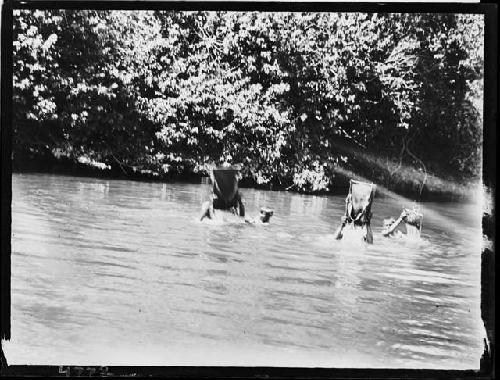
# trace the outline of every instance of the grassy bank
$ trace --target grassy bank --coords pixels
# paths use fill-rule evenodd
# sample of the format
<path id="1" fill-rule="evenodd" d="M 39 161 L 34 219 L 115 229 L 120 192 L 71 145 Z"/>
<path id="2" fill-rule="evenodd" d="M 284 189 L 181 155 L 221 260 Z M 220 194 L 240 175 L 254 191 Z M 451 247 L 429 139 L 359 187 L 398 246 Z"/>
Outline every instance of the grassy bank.
<path id="1" fill-rule="evenodd" d="M 428 171 L 421 165 L 412 165 L 390 157 L 383 153 L 360 148 L 344 141 L 336 141 L 333 147 L 347 157 L 347 162 L 341 166 L 337 166 L 335 170 L 336 178 L 336 184 L 340 186 L 348 182 L 349 178 L 353 178 L 373 182 L 380 185 L 398 194 L 421 200 L 435 199 L 456 200 L 473 197 L 479 178 L 461 179 L 451 175 L 447 177 Z"/>

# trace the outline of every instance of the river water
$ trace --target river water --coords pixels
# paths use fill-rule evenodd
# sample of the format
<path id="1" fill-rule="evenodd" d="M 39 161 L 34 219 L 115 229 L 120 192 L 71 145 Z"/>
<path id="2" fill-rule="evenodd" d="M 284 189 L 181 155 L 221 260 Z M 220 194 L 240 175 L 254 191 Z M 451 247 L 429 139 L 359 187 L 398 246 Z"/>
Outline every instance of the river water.
<path id="1" fill-rule="evenodd" d="M 349 240 L 335 241 L 332 235 L 344 210 L 344 196 L 316 196 L 243 189 L 248 215 L 257 214 L 260 206 L 270 206 L 276 211 L 269 226 L 196 221 L 200 206 L 207 194 L 208 185 L 150 183 L 41 174 L 14 174 L 12 181 L 12 340 L 2 344 L 9 364 L 122 365 L 216 365 L 261 366 L 443 368 L 465 369 L 478 368 L 482 350 L 483 331 L 480 316 L 480 294 L 481 204 L 420 203 L 425 215 L 421 242 L 382 238 L 382 218 L 400 215 L 402 198 L 378 194 L 373 205 L 374 244 L 370 246 Z"/>

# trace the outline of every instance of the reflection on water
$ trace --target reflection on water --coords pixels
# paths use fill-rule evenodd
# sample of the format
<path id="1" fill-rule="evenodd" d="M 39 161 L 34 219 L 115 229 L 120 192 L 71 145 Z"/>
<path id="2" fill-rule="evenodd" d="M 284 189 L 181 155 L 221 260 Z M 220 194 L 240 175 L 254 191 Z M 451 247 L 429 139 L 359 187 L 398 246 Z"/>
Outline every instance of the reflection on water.
<path id="1" fill-rule="evenodd" d="M 283 366 L 477 368 L 482 350 L 482 332 L 479 307 L 480 285 L 480 209 L 478 205 L 422 203 L 425 216 L 422 242 L 382 238 L 382 219 L 399 215 L 402 206 L 396 199 L 377 197 L 373 207 L 374 246 L 346 240 L 337 241 L 332 238 L 345 204 L 342 196 L 310 196 L 243 189 L 248 214 L 257 215 L 260 206 L 270 205 L 276 212 L 269 226 L 234 223 L 203 223 L 195 221 L 206 192 L 206 185 L 165 184 L 33 174 L 13 175 L 12 294 L 12 341 L 3 343 L 10 364 L 205 365 L 269 365 Z"/>

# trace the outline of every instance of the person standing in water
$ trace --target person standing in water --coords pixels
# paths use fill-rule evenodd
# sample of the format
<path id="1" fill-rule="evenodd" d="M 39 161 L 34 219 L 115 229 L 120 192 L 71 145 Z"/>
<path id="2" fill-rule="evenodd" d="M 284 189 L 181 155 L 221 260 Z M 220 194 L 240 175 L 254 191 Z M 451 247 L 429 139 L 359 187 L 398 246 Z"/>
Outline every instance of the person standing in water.
<path id="1" fill-rule="evenodd" d="M 223 210 L 231 212 L 236 215 L 245 217 L 245 208 L 238 187 L 238 182 L 240 175 L 238 166 L 231 166 L 221 166 L 210 171 L 210 179 L 213 185 L 211 193 L 211 200 L 203 203 L 200 218 L 202 221 L 206 216 L 211 220 L 214 216 L 214 210 Z"/>
<path id="2" fill-rule="evenodd" d="M 376 185 L 350 179 L 350 186 L 348 195 L 345 200 L 346 204 L 345 214 L 341 218 L 341 224 L 334 233 L 334 238 L 338 240 L 342 239 L 344 235 L 344 231 L 348 229 L 352 231 L 357 231 L 361 232 L 362 240 L 369 244 L 373 244 L 373 233 L 370 225 L 372 214 L 371 209 L 376 189 Z"/>
<path id="3" fill-rule="evenodd" d="M 206 218 L 213 219 L 215 214 L 215 210 L 223 210 L 243 218 L 244 222 L 251 224 L 269 224 L 270 220 L 274 213 L 272 209 L 265 207 L 261 207 L 259 216 L 257 219 L 246 217 L 245 208 L 241 194 L 238 188 L 238 182 L 240 178 L 240 166 L 234 166 L 226 165 L 215 168 L 210 171 L 210 179 L 213 186 L 210 194 L 211 200 L 203 203 L 200 217 L 200 221 Z"/>

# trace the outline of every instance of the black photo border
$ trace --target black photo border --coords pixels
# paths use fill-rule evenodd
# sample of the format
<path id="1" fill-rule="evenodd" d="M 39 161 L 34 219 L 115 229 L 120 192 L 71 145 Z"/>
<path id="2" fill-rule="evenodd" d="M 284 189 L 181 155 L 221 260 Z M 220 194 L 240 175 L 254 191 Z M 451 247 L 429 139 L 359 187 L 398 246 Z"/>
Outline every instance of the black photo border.
<path id="1" fill-rule="evenodd" d="M 2 5 L 1 24 L 1 122 L 0 126 L 1 150 L 1 270 L 0 275 L 1 299 L 1 340 L 10 340 L 11 265 L 12 135 L 12 61 L 13 9 L 72 9 L 167 10 L 186 11 L 190 10 L 255 11 L 373 12 L 382 13 L 465 13 L 484 14 L 485 36 L 483 158 L 483 184 L 493 198 L 493 208 L 490 214 L 483 213 L 483 233 L 495 248 L 496 170 L 497 116 L 498 8 L 495 3 L 425 3 L 326 2 L 196 1 L 125 1 L 121 0 L 89 1 L 4 0 Z M 356 378 L 361 379 L 384 378 L 402 378 L 411 379 L 434 378 L 495 378 L 495 249 L 484 248 L 481 257 L 481 312 L 488 338 L 478 371 L 468 370 L 388 369 L 249 367 L 226 367 L 130 366 L 90 367 L 66 366 L 62 362 L 60 366 L 26 365 L 9 365 L 2 348 L 1 357 L 1 376 L 51 376 L 131 376 L 182 378 L 290 378 L 294 379 L 311 378 L 323 379 L 330 378 Z"/>

